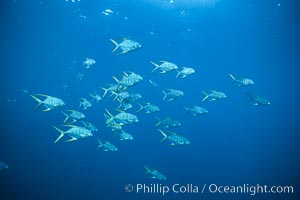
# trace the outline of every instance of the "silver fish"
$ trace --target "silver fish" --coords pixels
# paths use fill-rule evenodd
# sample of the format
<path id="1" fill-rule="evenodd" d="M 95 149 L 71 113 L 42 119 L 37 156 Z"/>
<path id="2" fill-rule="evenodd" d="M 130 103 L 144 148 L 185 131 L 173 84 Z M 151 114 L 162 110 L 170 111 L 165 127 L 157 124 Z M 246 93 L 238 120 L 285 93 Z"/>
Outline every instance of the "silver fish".
<path id="1" fill-rule="evenodd" d="M 77 121 L 82 119 L 85 118 L 85 115 L 82 113 L 78 111 L 74 110 L 67 110 L 64 112 L 62 112 L 66 117 L 64 121 L 64 123 L 67 123 L 67 121 L 69 125 L 70 124 L 77 122 Z M 66 112 L 70 112 L 70 114 L 64 113 Z M 69 123 L 68 120 L 71 119 L 71 120 Z"/>
<path id="2" fill-rule="evenodd" d="M 178 98 L 183 96 L 184 94 L 184 92 L 179 90 L 171 89 L 166 89 L 166 91 L 162 90 L 162 92 L 164 95 L 163 100 L 170 101 L 172 101 Z"/>
<path id="3" fill-rule="evenodd" d="M 79 103 L 80 103 L 79 108 L 81 108 L 81 107 L 86 110 L 87 109 L 91 107 L 92 107 L 92 105 L 88 100 L 84 98 L 80 98 Z"/>
<path id="4" fill-rule="evenodd" d="M 180 75 L 182 79 L 183 78 L 187 77 L 187 76 L 195 73 L 195 70 L 192 68 L 183 67 L 181 71 L 178 71 L 178 72 L 176 76 L 177 79 Z"/>
<path id="5" fill-rule="evenodd" d="M 193 105 L 195 106 L 190 107 L 192 108 L 186 108 L 188 107 L 184 108 L 187 110 L 186 114 L 191 113 L 192 113 L 193 117 L 194 116 L 200 115 L 208 113 L 207 109 L 199 106 Z"/>
<path id="6" fill-rule="evenodd" d="M 265 98 L 252 93 L 247 93 L 247 97 L 248 95 L 250 99 L 248 100 L 252 103 L 250 104 L 256 106 L 263 105 L 261 106 L 266 106 L 271 104 L 269 100 L 265 99 Z"/>
<path id="7" fill-rule="evenodd" d="M 161 120 L 157 115 L 156 118 L 158 121 L 158 122 L 155 126 L 157 127 L 161 125 L 162 127 L 166 128 L 177 127 L 181 126 L 181 123 L 178 121 L 170 117 L 169 116 Z"/>
<path id="8" fill-rule="evenodd" d="M 144 110 L 144 112 L 148 114 L 151 113 L 158 112 L 160 110 L 158 106 L 150 103 L 145 103 L 145 105 L 143 105 L 139 104 L 140 108 L 136 111 L 139 112 L 143 110 Z"/>
<path id="9" fill-rule="evenodd" d="M 213 90 L 210 90 L 210 93 L 208 93 L 204 91 L 201 92 L 206 96 L 201 100 L 204 101 L 210 98 L 209 102 L 210 101 L 214 101 L 219 99 L 223 99 L 227 97 L 225 93 Z"/>
<path id="10" fill-rule="evenodd" d="M 231 78 L 233 82 L 233 84 L 237 84 L 239 86 L 247 86 L 255 84 L 253 83 L 255 82 L 251 79 L 242 77 L 235 78 L 237 77 L 235 77 L 231 74 L 228 75 L 231 77 Z"/>
<path id="11" fill-rule="evenodd" d="M 39 94 L 35 94 L 37 95 L 29 95 L 38 102 L 38 105 L 34 108 L 36 109 L 40 108 L 43 104 L 46 108 L 46 109 L 42 111 L 50 111 L 57 108 L 61 107 L 65 105 L 64 101 L 58 98 L 49 96 L 50 95 Z M 43 100 L 37 98 L 36 96 L 41 96 L 46 98 Z"/>
<path id="12" fill-rule="evenodd" d="M 60 134 L 57 139 L 56 139 L 54 143 L 56 143 L 65 135 L 67 135 L 71 137 L 72 138 L 64 142 L 69 142 L 74 141 L 81 138 L 85 138 L 92 137 L 93 135 L 91 131 L 92 130 L 87 129 L 83 127 L 71 125 L 63 125 L 70 128 L 66 131 L 61 130 L 54 126 L 52 127 L 55 128 L 58 132 L 59 130 Z"/>
<path id="13" fill-rule="evenodd" d="M 163 135 L 163 139 L 159 142 L 162 142 L 168 139 L 170 143 L 170 145 L 174 146 L 175 145 L 185 145 L 190 144 L 189 140 L 187 138 L 180 136 L 173 132 L 168 131 L 173 135 L 168 135 L 164 132 L 162 130 L 158 129 L 159 132 Z"/>
<path id="14" fill-rule="evenodd" d="M 98 137 L 97 141 L 98 139 L 99 144 L 98 148 L 100 148 L 104 151 L 118 151 L 118 148 L 114 145 L 110 143 L 109 142 L 102 139 L 100 140 Z"/>
<path id="15" fill-rule="evenodd" d="M 144 173 L 149 174 L 149 177 L 153 179 L 165 180 L 167 179 L 166 176 L 159 172 L 157 170 L 147 166 L 144 166 L 146 170 L 146 172 Z"/>
<path id="16" fill-rule="evenodd" d="M 155 68 L 151 71 L 153 72 L 157 70 L 158 69 L 162 70 L 159 72 L 162 73 L 166 73 L 171 71 L 179 69 L 177 68 L 179 67 L 175 64 L 167 61 L 160 61 L 162 64 L 159 65 L 155 63 L 152 61 L 149 62 L 155 66 Z"/>
<path id="17" fill-rule="evenodd" d="M 116 42 L 115 40 L 111 39 L 109 40 L 114 44 L 115 44 L 116 47 L 113 49 L 112 53 L 113 53 L 119 49 L 120 47 L 121 51 L 118 55 L 125 54 L 139 49 L 143 46 L 140 43 L 126 38 L 123 38 L 121 43 Z"/>

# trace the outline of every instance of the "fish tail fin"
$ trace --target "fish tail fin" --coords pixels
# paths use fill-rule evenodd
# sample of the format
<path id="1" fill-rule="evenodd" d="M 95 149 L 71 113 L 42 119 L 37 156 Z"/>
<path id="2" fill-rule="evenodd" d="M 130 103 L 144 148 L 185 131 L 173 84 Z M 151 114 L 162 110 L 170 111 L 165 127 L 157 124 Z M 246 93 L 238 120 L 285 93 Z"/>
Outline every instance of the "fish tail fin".
<path id="1" fill-rule="evenodd" d="M 119 48 L 119 45 L 115 40 L 111 39 L 109 40 L 114 44 L 115 44 L 116 47 L 112 50 L 112 54 L 113 53 Z"/>
<path id="2" fill-rule="evenodd" d="M 120 87 L 120 81 L 114 76 L 111 77 L 118 83 L 117 88 L 118 91 Z"/>
<path id="3" fill-rule="evenodd" d="M 255 100 L 255 94 L 251 93 L 252 92 L 248 92 L 245 94 L 249 97 L 249 101 L 253 100 L 254 98 Z"/>
<path id="4" fill-rule="evenodd" d="M 139 111 L 143 110 L 144 106 L 138 103 L 137 104 L 141 107 L 135 112 L 141 112 Z"/>
<path id="5" fill-rule="evenodd" d="M 167 93 L 163 90 L 161 90 L 163 94 L 164 95 L 163 100 L 165 100 L 167 96 Z"/>
<path id="6" fill-rule="evenodd" d="M 106 108 L 105 110 L 109 116 L 107 119 L 106 124 L 109 124 L 114 118 L 114 117 Z"/>
<path id="7" fill-rule="evenodd" d="M 234 81 L 237 79 L 230 73 L 229 74 L 230 78 Z"/>
<path id="8" fill-rule="evenodd" d="M 69 118 L 69 115 L 62 111 L 62 112 L 66 117 L 64 121 L 65 124 L 68 120 Z"/>
<path id="9" fill-rule="evenodd" d="M 155 115 L 155 116 L 158 121 L 159 122 L 154 125 L 157 127 L 161 124 L 161 121 L 159 117 Z"/>
<path id="10" fill-rule="evenodd" d="M 160 129 L 156 129 L 163 135 L 163 138 L 159 141 L 161 142 L 165 141 L 167 139 L 167 135 Z"/>
<path id="11" fill-rule="evenodd" d="M 201 100 L 204 101 L 209 97 L 209 94 L 204 91 L 201 92 L 206 96 Z"/>
<path id="12" fill-rule="evenodd" d="M 42 101 L 33 95 L 30 95 L 32 98 L 38 102 L 38 105 L 34 108 L 35 110 L 39 109 L 39 107 L 43 104 Z"/>
<path id="13" fill-rule="evenodd" d="M 190 112 L 190 108 L 186 107 L 185 108 L 186 110 L 185 115 L 186 115 Z"/>
<path id="14" fill-rule="evenodd" d="M 149 167 L 148 166 L 144 166 L 144 167 L 146 171 L 145 173 L 150 173 L 151 171 Z"/>
<path id="15" fill-rule="evenodd" d="M 178 78 L 181 73 L 179 70 L 176 70 L 177 72 L 176 78 Z"/>
<path id="16" fill-rule="evenodd" d="M 58 127 L 53 126 L 53 128 L 60 132 L 60 134 L 54 142 L 55 143 L 56 143 L 64 136 L 65 132 L 63 130 L 56 128 Z"/>
<path id="17" fill-rule="evenodd" d="M 97 138 L 99 144 L 98 148 L 100 148 L 104 145 L 103 144 L 99 138 Z"/>
<path id="18" fill-rule="evenodd" d="M 108 89 L 103 87 L 100 88 L 103 90 L 104 90 L 104 92 L 102 96 L 103 99 L 106 95 L 108 91 Z"/>
<path id="19" fill-rule="evenodd" d="M 155 66 L 155 67 L 151 72 L 151 73 L 155 71 L 159 68 L 159 65 L 155 63 L 152 61 L 149 62 Z"/>

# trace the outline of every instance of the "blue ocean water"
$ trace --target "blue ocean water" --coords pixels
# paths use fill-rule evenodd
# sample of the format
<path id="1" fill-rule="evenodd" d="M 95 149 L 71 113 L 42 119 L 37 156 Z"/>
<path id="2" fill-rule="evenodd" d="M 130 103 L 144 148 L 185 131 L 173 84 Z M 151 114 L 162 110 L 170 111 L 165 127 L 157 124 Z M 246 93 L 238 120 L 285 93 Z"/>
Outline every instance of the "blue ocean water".
<path id="1" fill-rule="evenodd" d="M 300 4 L 299 0 L 253 1 L 197 0 L 184 1 L 134 0 L 130 1 L 120 0 L 109 1 L 83 0 L 74 2 L 61 0 L 51 1 L 38 1 L 6 0 L 1 2 L 1 82 L 0 105 L 1 109 L 0 160 L 8 164 L 8 169 L 0 170 L 0 199 L 183 199 L 296 199 L 299 186 L 299 100 L 299 75 L 300 33 L 299 14 Z M 80 98 L 90 98 L 89 93 L 95 92 L 102 94 L 101 87 L 115 82 L 112 76 L 120 77 L 123 71 L 133 71 L 143 76 L 143 81 L 129 90 L 143 94 L 140 102 L 151 102 L 161 107 L 158 116 L 171 116 L 181 122 L 182 126 L 171 130 L 189 139 L 190 145 L 171 146 L 166 142 L 159 143 L 163 136 L 157 131 L 155 114 L 136 113 L 138 105 L 127 111 L 137 115 L 141 122 L 123 128 L 134 136 L 134 141 L 119 141 L 106 126 L 104 115 L 106 108 L 116 115 L 118 103 L 107 96 L 86 111 L 78 107 Z M 62 141 L 53 144 L 59 133 L 51 127 L 63 124 L 64 116 L 59 109 L 46 112 L 33 109 L 38 103 L 27 94 L 45 94 L 63 99 L 67 105 L 62 109 L 75 109 L 83 112 L 88 120 L 99 128 L 92 138 L 66 143 Z M 294 186 L 294 194 L 232 194 L 201 192 L 204 184 L 231 186 L 245 185 Z M 199 186 L 199 193 L 169 193 L 165 195 L 136 192 L 137 184 L 169 186 L 176 184 Z M 165 60 L 175 63 L 180 67 L 193 67 L 197 72 L 183 79 L 176 78 L 176 72 L 161 74 L 157 71 L 150 73 L 155 67 L 148 62 Z M 114 46 L 108 39 L 126 37 L 139 42 L 144 46 L 139 50 L 122 55 L 116 55 L 111 52 Z M 211 102 L 202 102 L 203 97 L 202 90 L 215 90 L 225 92 L 228 98 Z M 162 89 L 172 88 L 184 91 L 184 96 L 171 102 L 163 101 Z M 266 98 L 272 103 L 267 106 L 250 106 L 246 92 L 251 92 Z M 230 73 L 251 78 L 256 84 L 243 87 L 231 84 Z M 98 148 L 97 137 L 103 138 L 118 146 L 119 152 L 104 152 Z M 144 164 L 156 169 L 167 177 L 167 181 L 150 179 L 145 174 Z M 184 107 L 198 105 L 207 108 L 208 114 L 194 117 L 185 113 Z M 86 57 L 97 61 L 90 69 L 84 69 L 82 64 Z M 135 190 L 128 193 L 124 189 L 130 183 Z M 158 87 L 149 85 L 149 78 L 157 83 Z M 107 9 L 114 11 L 106 15 L 101 13 Z M 77 77 L 79 73 L 85 74 L 81 81 Z"/>

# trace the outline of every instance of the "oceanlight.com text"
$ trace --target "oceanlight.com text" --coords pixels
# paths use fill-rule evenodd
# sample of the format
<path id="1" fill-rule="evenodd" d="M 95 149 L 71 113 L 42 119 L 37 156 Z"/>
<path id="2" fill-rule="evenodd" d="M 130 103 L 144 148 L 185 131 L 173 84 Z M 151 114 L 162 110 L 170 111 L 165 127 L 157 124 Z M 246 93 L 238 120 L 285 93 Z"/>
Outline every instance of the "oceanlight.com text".
<path id="1" fill-rule="evenodd" d="M 242 194 L 254 196 L 260 194 L 294 194 L 294 186 L 272 186 L 256 184 L 256 185 L 245 184 L 239 185 L 229 185 L 207 184 L 198 185 L 192 184 L 179 184 L 177 183 L 172 185 L 156 184 L 134 184 L 136 185 L 127 184 L 125 187 L 125 191 L 129 193 L 130 192 L 138 194 L 157 194 L 166 195 L 170 193 L 177 194 L 203 194 L 207 193 L 214 194 Z"/>

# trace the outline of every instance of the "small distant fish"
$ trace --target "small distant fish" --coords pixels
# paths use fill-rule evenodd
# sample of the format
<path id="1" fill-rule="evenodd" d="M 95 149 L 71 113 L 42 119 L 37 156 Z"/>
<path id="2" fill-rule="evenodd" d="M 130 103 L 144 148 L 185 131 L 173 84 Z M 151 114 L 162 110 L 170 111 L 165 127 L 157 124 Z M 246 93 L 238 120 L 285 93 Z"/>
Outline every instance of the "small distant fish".
<path id="1" fill-rule="evenodd" d="M 86 116 L 82 113 L 78 111 L 74 110 L 67 110 L 64 112 L 62 112 L 66 117 L 64 121 L 65 125 L 66 123 L 68 124 L 72 124 L 78 121 L 79 120 L 86 118 L 84 117 Z M 65 113 L 68 112 L 69 112 L 69 114 Z"/>
<path id="2" fill-rule="evenodd" d="M 119 49 L 120 47 L 121 51 L 118 55 L 125 54 L 130 52 L 135 51 L 141 48 L 143 46 L 140 43 L 126 38 L 123 38 L 121 43 L 117 43 L 115 40 L 111 39 L 109 40 L 114 44 L 115 44 L 116 47 L 112 50 L 112 54 L 113 53 Z"/>
<path id="3" fill-rule="evenodd" d="M 60 132 L 60 134 L 56 140 L 53 142 L 56 143 L 65 135 L 67 135 L 72 138 L 64 142 L 69 142 L 74 141 L 78 139 L 92 137 L 93 135 L 91 131 L 92 130 L 87 129 L 83 127 L 71 125 L 63 125 L 66 127 L 71 127 L 68 130 L 64 131 L 54 126 L 52 127 L 55 129 Z"/>
<path id="4" fill-rule="evenodd" d="M 163 139 L 159 142 L 162 142 L 168 139 L 170 143 L 170 145 L 174 146 L 175 145 L 185 145 L 190 144 L 189 140 L 187 138 L 180 136 L 173 132 L 167 131 L 171 133 L 171 135 L 167 135 L 166 133 L 159 129 L 157 130 L 163 135 Z"/>
<path id="5" fill-rule="evenodd" d="M 186 114 L 191 113 L 192 113 L 193 117 L 194 116 L 200 115 L 208 113 L 207 109 L 199 106 L 193 105 L 195 106 L 193 106 L 190 108 L 185 107 L 186 111 L 187 110 Z"/>
<path id="6" fill-rule="evenodd" d="M 210 93 L 208 93 L 204 91 L 201 92 L 206 96 L 201 100 L 204 101 L 206 101 L 204 100 L 211 99 L 208 101 L 214 101 L 219 99 L 223 99 L 227 97 L 225 93 L 213 90 L 210 90 Z"/>
<path id="7" fill-rule="evenodd" d="M 172 101 L 178 98 L 183 96 L 184 94 L 184 92 L 180 90 L 170 89 L 166 89 L 166 91 L 162 90 L 162 92 L 164 95 L 163 100 L 170 101 Z"/>
<path id="8" fill-rule="evenodd" d="M 109 15 L 112 13 L 114 13 L 112 10 L 108 9 L 105 10 L 101 12 L 101 13 L 108 16 Z"/>
<path id="9" fill-rule="evenodd" d="M 5 162 L 1 161 L 0 162 L 0 171 L 7 170 L 8 168 L 8 166 Z"/>
<path id="10" fill-rule="evenodd" d="M 97 127 L 95 127 L 92 123 L 85 121 L 81 121 L 81 122 L 84 126 L 84 128 L 86 128 L 92 131 L 93 132 L 97 132 L 98 131 Z"/>
<path id="11" fill-rule="evenodd" d="M 91 107 L 92 107 L 92 105 L 88 100 L 84 98 L 80 98 L 79 102 L 80 104 L 79 103 L 79 108 L 81 108 L 81 107 L 86 110 L 87 109 Z"/>
<path id="12" fill-rule="evenodd" d="M 157 87 L 159 85 L 153 81 L 149 79 L 149 82 L 152 86 Z"/>
<path id="13" fill-rule="evenodd" d="M 99 138 L 97 139 L 99 144 L 98 148 L 100 148 L 104 151 L 118 151 L 118 148 L 114 145 L 110 143 L 109 142 L 102 139 L 100 140 Z"/>
<path id="14" fill-rule="evenodd" d="M 28 90 L 24 88 L 23 87 L 22 92 L 24 95 L 29 95 L 29 90 Z"/>
<path id="15" fill-rule="evenodd" d="M 156 118 L 158 121 L 159 122 L 155 125 L 156 127 L 161 126 L 164 128 L 168 128 L 177 127 L 181 126 L 181 123 L 178 121 L 170 117 L 169 116 L 161 120 L 157 115 Z"/>
<path id="16" fill-rule="evenodd" d="M 143 105 L 139 104 L 140 108 L 136 111 L 139 112 L 143 110 L 144 110 L 144 112 L 148 114 L 151 113 L 158 112 L 160 110 L 158 106 L 150 103 L 145 103 L 145 105 Z"/>
<path id="17" fill-rule="evenodd" d="M 252 93 L 247 93 L 247 97 L 248 95 L 250 99 L 249 100 L 251 103 L 251 105 L 258 106 L 263 105 L 261 106 L 266 106 L 271 104 L 269 100 L 265 99 L 265 98 Z"/>
<path id="18" fill-rule="evenodd" d="M 121 141 L 126 141 L 133 140 L 134 139 L 132 135 L 128 133 L 123 130 L 119 130 L 117 133 L 117 135 Z"/>
<path id="19" fill-rule="evenodd" d="M 77 81 L 78 80 L 81 80 L 86 76 L 82 73 L 78 73 L 76 76 Z"/>
<path id="20" fill-rule="evenodd" d="M 65 0 L 66 2 L 70 2 L 75 3 L 76 2 L 80 2 L 80 0 Z"/>
<path id="21" fill-rule="evenodd" d="M 140 93 L 137 93 L 131 92 L 130 95 L 126 100 L 128 100 L 130 102 L 135 102 L 143 97 L 142 96 Z"/>
<path id="22" fill-rule="evenodd" d="M 162 70 L 158 73 L 166 73 L 171 71 L 179 69 L 177 68 L 179 67 L 175 64 L 167 61 L 159 61 L 159 62 L 163 63 L 159 65 L 155 63 L 152 61 L 149 62 L 155 66 L 155 67 L 152 71 L 151 73 L 157 70 L 158 69 Z"/>
<path id="23" fill-rule="evenodd" d="M 182 79 L 183 78 L 187 77 L 187 76 L 195 73 L 195 70 L 192 68 L 183 67 L 181 71 L 178 71 L 178 72 L 176 76 L 177 79 L 180 75 Z"/>
<path id="24" fill-rule="evenodd" d="M 58 98 L 47 95 L 41 94 L 37 94 L 35 95 L 29 95 L 38 102 L 38 104 L 35 108 L 35 110 L 39 109 L 42 105 L 46 107 L 46 109 L 42 111 L 50 111 L 54 109 L 56 109 L 65 105 L 64 101 Z M 40 99 L 35 96 L 41 96 L 46 98 L 43 100 Z"/>
<path id="25" fill-rule="evenodd" d="M 123 99 L 125 100 L 121 101 L 119 107 L 118 105 L 118 109 L 122 110 L 126 110 L 125 111 L 132 108 L 132 104 L 126 99 Z"/>
<path id="26" fill-rule="evenodd" d="M 89 69 L 92 65 L 96 64 L 96 61 L 94 59 L 90 58 L 85 58 L 87 59 L 83 62 L 83 67 L 84 65 L 85 69 Z"/>
<path id="27" fill-rule="evenodd" d="M 94 100 L 98 103 L 98 102 L 102 100 L 102 97 L 96 93 L 92 93 L 94 94 L 89 94 L 93 99 Z"/>
<path id="28" fill-rule="evenodd" d="M 153 179 L 165 180 L 167 179 L 166 176 L 159 172 L 157 170 L 147 166 L 144 166 L 146 170 L 146 172 L 144 173 L 149 174 L 149 177 Z"/>
<path id="29" fill-rule="evenodd" d="M 130 124 L 139 122 L 139 120 L 137 116 L 130 113 L 124 112 L 125 111 L 120 111 L 120 113 L 114 116 L 106 109 L 107 114 L 109 115 L 109 119 L 107 119 L 106 124 L 109 124 L 113 119 L 117 124 L 121 125 Z"/>
<path id="30" fill-rule="evenodd" d="M 239 86 L 247 86 L 255 84 L 253 83 L 255 82 L 251 79 L 242 77 L 235 78 L 237 77 L 235 77 L 231 74 L 229 74 L 229 75 L 233 81 L 233 82 L 231 83 L 236 84 Z"/>

